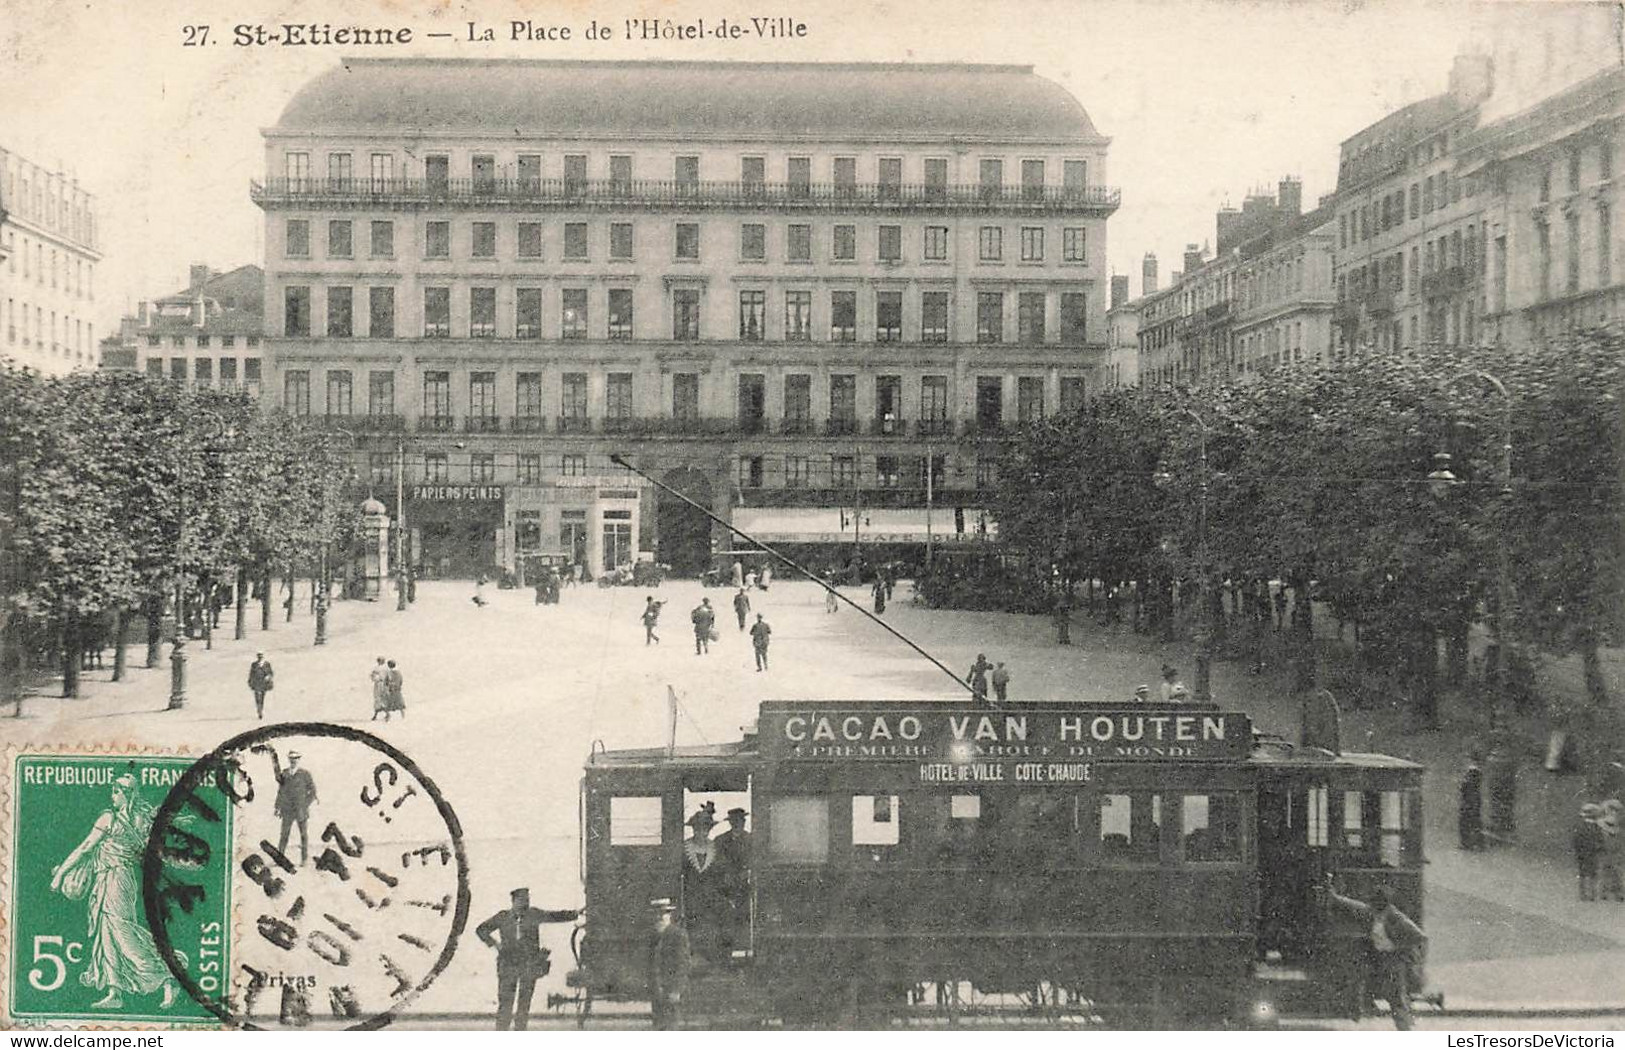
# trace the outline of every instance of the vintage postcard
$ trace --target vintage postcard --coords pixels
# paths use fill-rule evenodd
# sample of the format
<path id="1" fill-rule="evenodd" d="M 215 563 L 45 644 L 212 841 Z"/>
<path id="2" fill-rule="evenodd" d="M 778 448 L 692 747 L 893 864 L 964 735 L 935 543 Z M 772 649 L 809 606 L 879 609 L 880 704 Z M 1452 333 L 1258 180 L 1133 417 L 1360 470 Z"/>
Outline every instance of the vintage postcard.
<path id="1" fill-rule="evenodd" d="M 1625 511 L 1622 5 L 1598 2 L 1259 3 L 1020 0 L 820 4 L 310 1 L 218 5 L 0 0 L 0 1025 L 212 1029 L 1203 1029 L 1616 1028 L 1625 1016 L 1625 718 Z"/>

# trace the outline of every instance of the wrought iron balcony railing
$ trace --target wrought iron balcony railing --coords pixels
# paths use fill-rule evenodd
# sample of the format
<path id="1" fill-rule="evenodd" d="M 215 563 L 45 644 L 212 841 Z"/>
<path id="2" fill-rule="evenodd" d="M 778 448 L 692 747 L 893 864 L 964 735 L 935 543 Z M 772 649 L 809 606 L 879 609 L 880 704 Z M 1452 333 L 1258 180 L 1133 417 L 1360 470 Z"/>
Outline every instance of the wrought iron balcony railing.
<path id="1" fill-rule="evenodd" d="M 514 433 L 541 433 L 545 431 L 546 416 L 537 415 L 518 415 L 510 418 L 510 430 Z"/>
<path id="2" fill-rule="evenodd" d="M 474 415 L 465 418 L 465 431 L 469 433 L 499 433 L 501 429 L 501 417 L 493 415 Z"/>
<path id="3" fill-rule="evenodd" d="M 427 415 L 417 417 L 416 430 L 420 433 L 447 433 L 455 431 L 456 417 L 448 415 L 442 416 Z"/>
<path id="4" fill-rule="evenodd" d="M 371 178 L 327 179 L 273 178 L 251 183 L 251 198 L 260 205 L 290 205 L 322 202 L 521 203 L 533 205 L 643 207 L 753 207 L 767 205 L 809 209 L 872 206 L 882 208 L 955 208 L 1110 213 L 1120 205 L 1120 190 L 1110 187 L 940 185 L 877 183 L 734 182 L 662 180 L 479 178 Z"/>

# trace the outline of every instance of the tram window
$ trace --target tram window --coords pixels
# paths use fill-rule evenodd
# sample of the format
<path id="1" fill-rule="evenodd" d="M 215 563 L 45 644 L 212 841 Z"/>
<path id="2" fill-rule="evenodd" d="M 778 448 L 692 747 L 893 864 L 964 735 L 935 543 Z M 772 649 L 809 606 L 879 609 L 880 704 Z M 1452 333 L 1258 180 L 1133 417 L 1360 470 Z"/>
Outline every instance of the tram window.
<path id="1" fill-rule="evenodd" d="M 1189 862 L 1228 862 L 1241 860 L 1241 809 L 1236 795 L 1224 794 L 1187 794 L 1182 797 L 1182 821 L 1183 857 Z"/>
<path id="2" fill-rule="evenodd" d="M 1345 791 L 1343 816 L 1344 844 L 1348 850 L 1365 851 L 1371 849 L 1374 844 L 1370 831 L 1376 823 L 1376 792 Z"/>
<path id="3" fill-rule="evenodd" d="M 950 816 L 955 819 L 978 820 L 981 814 L 981 799 L 979 795 L 969 794 L 967 795 L 952 795 L 950 803 Z"/>
<path id="4" fill-rule="evenodd" d="M 1021 792 L 1016 798 L 1016 808 L 1005 828 L 1005 852 L 1010 866 L 1020 869 L 1063 863 L 1076 856 L 1074 797 L 1060 792 Z"/>
<path id="5" fill-rule="evenodd" d="M 852 841 L 854 845 L 873 846 L 898 846 L 900 839 L 899 796 L 874 796 L 858 795 L 852 797 Z"/>
<path id="6" fill-rule="evenodd" d="M 1380 861 L 1385 866 L 1398 868 L 1411 864 L 1410 849 L 1412 840 L 1413 808 L 1416 798 L 1414 792 L 1384 791 L 1380 793 L 1379 811 L 1380 823 Z"/>
<path id="7" fill-rule="evenodd" d="M 1162 818 L 1162 796 L 1155 793 L 1136 793 L 1132 794 L 1104 794 L 1099 797 L 1099 832 L 1103 859 L 1109 862 L 1133 861 L 1154 863 L 1159 859 Z"/>
<path id="8" fill-rule="evenodd" d="M 775 859 L 792 863 L 824 863 L 828 860 L 829 838 L 829 816 L 827 799 L 819 797 L 785 797 L 773 799 L 770 806 L 770 852 Z"/>
<path id="9" fill-rule="evenodd" d="M 662 798 L 658 796 L 612 796 L 610 800 L 610 845 L 615 846 L 659 846 L 662 842 Z"/>
<path id="10" fill-rule="evenodd" d="M 1328 829 L 1329 789 L 1323 785 L 1312 785 L 1307 789 L 1306 812 L 1306 845 L 1313 847 L 1325 847 L 1328 843 Z"/>

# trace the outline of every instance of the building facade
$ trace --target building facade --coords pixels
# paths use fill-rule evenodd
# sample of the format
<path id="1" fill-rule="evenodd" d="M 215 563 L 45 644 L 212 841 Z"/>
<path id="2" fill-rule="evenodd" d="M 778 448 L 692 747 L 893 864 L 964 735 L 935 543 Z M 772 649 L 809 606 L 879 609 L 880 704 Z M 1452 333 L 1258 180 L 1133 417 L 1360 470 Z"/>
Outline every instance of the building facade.
<path id="1" fill-rule="evenodd" d="M 0 285 L 0 356 L 18 365 L 54 375 L 96 366 L 98 345 L 94 325 L 96 266 L 101 259 L 94 200 L 72 177 L 47 169 L 0 145 Z"/>
<path id="2" fill-rule="evenodd" d="M 974 522 L 1004 429 L 1082 401 L 1086 376 L 1105 359 L 1105 227 L 1119 196 L 1105 185 L 1107 144 L 1076 100 L 1026 67 L 360 60 L 314 79 L 265 133 L 267 180 L 252 191 L 266 219 L 267 400 L 282 412 L 323 417 L 362 434 L 372 478 L 400 483 L 412 557 L 426 572 L 460 574 L 513 566 L 529 553 L 585 563 L 594 574 L 648 553 L 684 572 L 703 566 L 733 542 L 690 507 L 609 462 L 615 453 L 742 528 L 759 525 L 777 540 L 841 547 L 845 524 L 891 510 L 890 542 L 922 541 L 929 498 L 939 544 L 975 539 Z"/>
<path id="3" fill-rule="evenodd" d="M 192 265 L 187 287 L 165 297 L 139 303 L 137 315 L 121 319 L 118 352 L 104 351 L 102 368 L 138 371 L 154 379 L 164 379 L 202 388 L 245 391 L 258 397 L 262 382 L 264 272 L 251 263 L 221 274 L 204 265 Z"/>
<path id="4" fill-rule="evenodd" d="M 1255 375 L 1277 367 L 1318 366 L 1331 360 L 1333 332 L 1332 315 L 1335 302 L 1333 255 L 1337 229 L 1324 208 L 1245 243 L 1239 251 L 1234 309 L 1235 376 Z"/>

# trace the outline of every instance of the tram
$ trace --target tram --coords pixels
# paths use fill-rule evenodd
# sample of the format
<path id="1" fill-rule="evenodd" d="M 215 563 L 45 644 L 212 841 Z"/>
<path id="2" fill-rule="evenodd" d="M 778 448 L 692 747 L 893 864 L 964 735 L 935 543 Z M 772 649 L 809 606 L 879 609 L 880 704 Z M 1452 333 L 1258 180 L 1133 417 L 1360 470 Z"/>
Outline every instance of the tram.
<path id="1" fill-rule="evenodd" d="M 1245 714 L 1203 705 L 1026 702 L 993 708 L 970 702 L 770 702 L 738 741 L 712 746 L 593 752 L 581 784 L 582 860 L 586 910 L 572 983 L 583 1011 L 595 1000 L 648 1001 L 652 900 L 675 900 L 696 960 L 684 1014 L 713 1025 L 873 1023 L 880 1016 L 1004 1012 L 1041 1018 L 1199 1026 L 1267 1021 L 1284 1015 L 1348 1017 L 1370 1010 L 1363 930 L 1340 928 L 1318 889 L 1330 880 L 1343 895 L 1366 899 L 1386 885 L 1407 915 L 1422 921 L 1421 766 L 1390 757 L 1258 737 Z M 734 848 L 711 836 L 731 812 Z"/>

